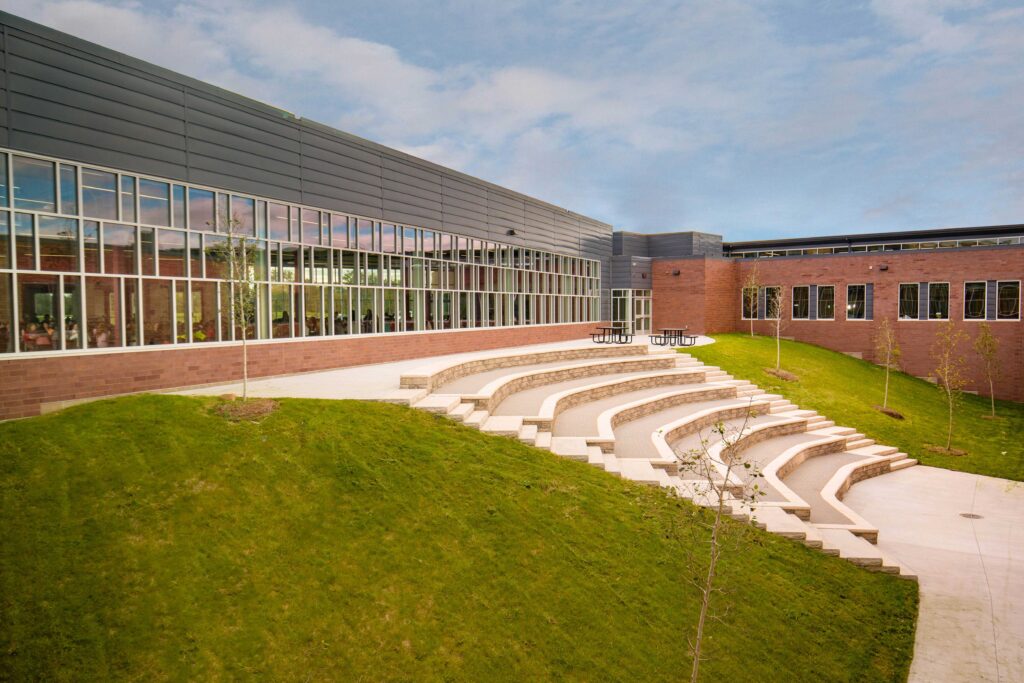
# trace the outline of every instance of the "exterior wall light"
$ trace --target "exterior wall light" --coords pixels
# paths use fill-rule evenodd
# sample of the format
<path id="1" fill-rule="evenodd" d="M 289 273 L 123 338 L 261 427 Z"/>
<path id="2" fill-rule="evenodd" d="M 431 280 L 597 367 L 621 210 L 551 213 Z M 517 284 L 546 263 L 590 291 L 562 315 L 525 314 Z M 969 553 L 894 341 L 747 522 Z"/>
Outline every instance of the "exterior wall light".
<path id="1" fill-rule="evenodd" d="M 681 271 L 677 269 L 672 271 L 672 275 L 675 276 L 679 276 L 681 273 Z"/>

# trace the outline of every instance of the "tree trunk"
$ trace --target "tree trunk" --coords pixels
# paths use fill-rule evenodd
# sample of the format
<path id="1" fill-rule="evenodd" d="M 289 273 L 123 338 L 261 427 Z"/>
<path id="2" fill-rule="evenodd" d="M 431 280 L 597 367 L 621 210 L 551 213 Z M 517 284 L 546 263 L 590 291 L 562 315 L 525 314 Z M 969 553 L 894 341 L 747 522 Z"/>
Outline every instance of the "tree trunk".
<path id="1" fill-rule="evenodd" d="M 242 333 L 242 342 L 243 364 L 243 396 L 242 394 L 243 401 L 247 400 L 247 385 L 248 381 L 247 362 L 247 330 L 243 324 Z"/>
<path id="2" fill-rule="evenodd" d="M 993 379 L 990 373 L 988 379 L 989 380 L 990 390 L 991 416 L 994 419 L 996 415 L 995 407 L 994 390 L 994 386 Z"/>
<path id="3" fill-rule="evenodd" d="M 891 352 L 887 353 L 885 371 L 885 384 L 883 402 L 883 408 L 887 408 L 887 401 L 889 385 L 890 370 L 891 360 Z"/>
<path id="4" fill-rule="evenodd" d="M 702 592 L 702 598 L 693 651 L 693 663 L 691 673 L 691 683 L 697 683 L 699 676 L 699 672 L 702 642 L 704 628 L 709 609 L 710 602 L 716 571 L 717 561 L 719 553 L 719 541 L 718 536 L 722 518 L 724 503 L 724 489 L 718 492 L 718 503 L 712 528 L 712 533 L 710 542 L 711 548 L 708 570 Z M 728 481 L 728 468 L 725 481 Z"/>
<path id="5" fill-rule="evenodd" d="M 781 336 L 780 338 L 781 330 L 777 325 L 776 332 L 776 347 L 777 352 L 776 365 L 776 370 L 781 370 Z"/>
<path id="6" fill-rule="evenodd" d="M 947 387 L 948 411 L 948 428 L 946 450 L 949 451 L 951 447 L 951 442 L 953 427 L 953 396 L 948 385 Z"/>

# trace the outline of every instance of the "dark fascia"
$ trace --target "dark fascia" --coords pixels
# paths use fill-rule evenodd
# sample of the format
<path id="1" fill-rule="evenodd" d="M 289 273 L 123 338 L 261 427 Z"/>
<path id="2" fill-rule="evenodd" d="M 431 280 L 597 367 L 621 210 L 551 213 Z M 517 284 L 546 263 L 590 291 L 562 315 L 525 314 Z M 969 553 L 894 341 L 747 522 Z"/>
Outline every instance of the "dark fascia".
<path id="1" fill-rule="evenodd" d="M 892 232 L 821 236 L 723 243 L 723 252 L 782 249 L 791 249 L 799 247 L 819 247 L 915 241 L 938 241 L 954 239 L 974 239 L 1024 234 L 1024 224 L 948 228 Z"/>
<path id="2" fill-rule="evenodd" d="M 587 216 L 473 176 L 420 158 L 375 142 L 308 119 L 289 111 L 236 93 L 77 37 L 0 10 L 0 24 L 94 57 L 118 64 L 133 72 L 140 72 L 166 85 L 186 88 L 246 108 L 251 112 L 274 120 L 291 122 L 298 130 L 305 129 L 367 148 L 377 153 L 404 160 L 429 171 L 451 176 L 506 195 L 527 200 L 564 215 L 568 215 L 611 230 L 611 225 Z"/>

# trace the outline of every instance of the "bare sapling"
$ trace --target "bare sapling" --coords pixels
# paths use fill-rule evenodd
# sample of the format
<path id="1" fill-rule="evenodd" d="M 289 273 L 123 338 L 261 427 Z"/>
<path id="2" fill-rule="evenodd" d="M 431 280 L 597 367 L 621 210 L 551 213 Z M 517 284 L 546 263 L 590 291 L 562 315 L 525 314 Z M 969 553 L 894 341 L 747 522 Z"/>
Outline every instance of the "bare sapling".
<path id="1" fill-rule="evenodd" d="M 959 404 L 966 381 L 964 369 L 965 365 L 960 346 L 967 340 L 966 335 L 950 319 L 939 328 L 932 346 L 932 355 L 938 387 L 946 399 L 948 411 L 948 422 L 946 450 L 950 452 L 953 432 L 955 407 Z"/>
<path id="2" fill-rule="evenodd" d="M 981 360 L 982 368 L 988 384 L 991 410 L 990 417 L 995 419 L 996 413 L 994 390 L 994 378 L 998 373 L 1000 368 L 999 355 L 999 341 L 992 332 L 991 326 L 986 322 L 982 322 L 979 327 L 978 332 L 973 344 L 973 348 Z"/>
<path id="3" fill-rule="evenodd" d="M 695 517 L 696 521 L 691 529 L 701 543 L 707 543 L 707 556 L 691 556 L 691 580 L 700 595 L 700 609 L 692 638 L 689 643 L 692 658 L 691 683 L 698 681 L 701 662 L 706 658 L 703 647 L 707 626 L 710 620 L 719 618 L 712 611 L 713 597 L 725 591 L 719 584 L 719 566 L 727 549 L 739 546 L 737 531 L 746 527 L 728 523 L 727 518 L 747 514 L 753 517 L 753 505 L 766 493 L 760 483 L 763 476 L 755 461 L 744 457 L 741 441 L 751 431 L 751 422 L 756 415 L 752 399 L 742 417 L 734 420 L 716 422 L 707 433 L 700 435 L 700 447 L 678 454 L 680 477 L 693 500 L 706 509 Z M 738 543 L 729 543 L 731 534 Z"/>
<path id="4" fill-rule="evenodd" d="M 890 382 L 890 370 L 899 369 L 900 365 L 901 349 L 897 340 L 895 330 L 889 318 L 884 318 L 880 321 L 875 338 L 875 354 L 878 361 L 884 368 L 885 378 L 882 408 L 887 410 Z"/>
<path id="5" fill-rule="evenodd" d="M 224 285 L 230 287 L 228 319 L 240 337 L 242 354 L 242 400 L 248 400 L 248 353 L 249 327 L 254 324 L 256 316 L 256 302 L 258 289 L 256 251 L 242 233 L 242 224 L 237 217 L 221 219 L 226 229 L 225 239 L 219 250 L 219 256 L 223 261 L 226 269 L 227 283 Z"/>

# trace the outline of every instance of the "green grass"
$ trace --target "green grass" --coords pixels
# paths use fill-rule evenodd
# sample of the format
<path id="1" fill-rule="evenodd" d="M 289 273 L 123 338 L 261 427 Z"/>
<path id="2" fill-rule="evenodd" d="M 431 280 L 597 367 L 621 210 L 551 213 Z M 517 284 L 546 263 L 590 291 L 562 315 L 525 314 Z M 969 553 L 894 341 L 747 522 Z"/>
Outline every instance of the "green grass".
<path id="1" fill-rule="evenodd" d="M 216 399 L 141 396 L 91 403 L 58 414 L 0 425 L 0 679 L 157 680 L 260 678 L 271 680 L 679 680 L 689 676 L 687 645 L 697 611 L 697 593 L 687 580 L 689 555 L 704 552 L 703 535 L 693 536 L 695 508 L 687 503 L 507 439 L 490 437 L 437 417 L 391 405 L 290 399 L 261 423 L 229 424 L 210 410 Z M 911 655 L 917 599 L 916 584 L 864 570 L 743 525 L 730 523 L 736 545 L 727 553 L 721 573 L 723 617 L 709 628 L 704 680 L 904 681 Z"/>
<path id="2" fill-rule="evenodd" d="M 816 410 L 838 425 L 851 427 L 882 444 L 894 446 L 927 465 L 1015 480 L 1024 480 L 1024 404 L 997 400 L 997 420 L 984 419 L 990 410 L 989 398 L 966 394 L 954 417 L 953 447 L 966 451 L 968 455 L 958 456 L 931 452 L 925 448 L 927 444 L 945 446 L 948 420 L 947 403 L 936 385 L 902 373 L 890 374 L 889 406 L 907 418 L 901 421 L 885 415 L 873 407 L 882 403 L 885 371 L 879 366 L 820 347 L 798 342 L 782 341 L 782 368 L 798 375 L 798 382 L 786 382 L 765 373 L 763 369 L 775 367 L 776 350 L 774 338 L 733 334 L 713 335 L 717 343 L 685 350 L 706 363 L 720 367 L 736 377 L 754 382 L 767 391 L 781 395 L 803 408 Z"/>

